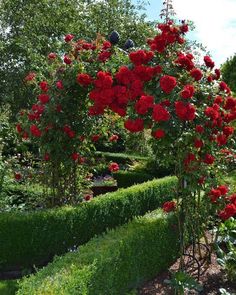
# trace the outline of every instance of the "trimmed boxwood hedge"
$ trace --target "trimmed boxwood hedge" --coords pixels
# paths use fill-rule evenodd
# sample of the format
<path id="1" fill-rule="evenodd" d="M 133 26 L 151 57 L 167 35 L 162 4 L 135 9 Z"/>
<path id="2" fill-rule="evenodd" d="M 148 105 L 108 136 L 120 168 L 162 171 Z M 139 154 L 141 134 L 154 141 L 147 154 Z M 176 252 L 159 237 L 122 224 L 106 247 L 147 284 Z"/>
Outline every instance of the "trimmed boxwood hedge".
<path id="1" fill-rule="evenodd" d="M 68 251 L 68 249 L 88 242 L 92 237 L 126 222 L 136 216 L 145 214 L 147 211 L 156 209 L 165 201 L 169 200 L 173 197 L 177 181 L 175 177 L 168 177 L 151 181 L 125 189 L 121 189 L 113 193 L 109 193 L 96 198 L 89 202 L 83 203 L 76 207 L 65 207 L 28 213 L 21 212 L 17 213 L 0 213 L 0 270 L 11 270 L 21 268 L 29 268 L 34 265 L 41 265 L 51 260 L 55 254 L 59 255 Z"/>
<path id="2" fill-rule="evenodd" d="M 177 258 L 179 250 L 177 226 L 177 221 L 175 215 L 164 215 L 160 209 L 141 217 L 137 218 L 115 230 L 111 230 L 106 234 L 91 240 L 76 251 L 57 258 L 51 263 L 36 274 L 24 279 L 21 283 L 17 295 L 42 295 L 46 294 L 57 295 L 118 295 L 125 294 L 145 281 L 152 278 L 159 272 L 166 269 Z"/>
<path id="3" fill-rule="evenodd" d="M 154 178 L 154 176 L 147 173 L 143 173 L 134 171 L 124 171 L 120 170 L 113 174 L 113 177 L 117 180 L 117 184 L 119 188 L 126 188 L 135 184 L 141 183 L 145 182 Z"/>

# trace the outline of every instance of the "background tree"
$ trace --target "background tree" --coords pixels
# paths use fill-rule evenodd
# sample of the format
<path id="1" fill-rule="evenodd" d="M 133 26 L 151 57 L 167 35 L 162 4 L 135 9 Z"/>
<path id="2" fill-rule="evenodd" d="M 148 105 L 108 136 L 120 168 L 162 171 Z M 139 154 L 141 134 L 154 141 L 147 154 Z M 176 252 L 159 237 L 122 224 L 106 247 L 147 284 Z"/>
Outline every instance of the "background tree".
<path id="1" fill-rule="evenodd" d="M 236 93 L 236 53 L 235 55 L 227 59 L 226 61 L 221 67 L 222 76 L 223 78 L 230 87 L 233 92 Z"/>
<path id="2" fill-rule="evenodd" d="M 16 0 L 3 0 L 0 4 L 0 52 L 1 56 L 0 73 L 1 84 L 0 87 L 0 99 L 1 103 L 10 103 L 13 113 L 20 108 L 29 105 L 32 94 L 30 89 L 25 86 L 24 78 L 29 71 L 38 71 L 45 68 L 45 61 L 44 57 L 51 51 L 56 52 L 60 50 L 60 41 L 64 35 L 70 33 L 75 35 L 79 38 L 95 39 L 98 32 L 106 36 L 114 29 L 120 33 L 120 39 L 121 48 L 127 38 L 131 38 L 137 46 L 144 43 L 145 38 L 152 34 L 152 25 L 146 21 L 145 15 L 138 12 L 143 6 L 131 4 L 131 0 L 110 0 L 95 2 L 88 0 L 55 1 L 51 0 L 45 0 L 41 1 L 31 0 L 22 1 Z"/>

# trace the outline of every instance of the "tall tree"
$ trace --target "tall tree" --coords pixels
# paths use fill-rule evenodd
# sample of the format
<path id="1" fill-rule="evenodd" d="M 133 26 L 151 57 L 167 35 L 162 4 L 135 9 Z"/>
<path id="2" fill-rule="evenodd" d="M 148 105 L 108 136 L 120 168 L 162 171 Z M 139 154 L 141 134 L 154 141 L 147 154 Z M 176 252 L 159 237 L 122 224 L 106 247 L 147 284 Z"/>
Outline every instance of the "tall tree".
<path id="1" fill-rule="evenodd" d="M 221 66 L 222 76 L 224 81 L 226 81 L 228 85 L 229 85 L 232 90 L 232 91 L 236 93 L 236 53 L 235 55 L 227 59 L 225 63 Z"/>

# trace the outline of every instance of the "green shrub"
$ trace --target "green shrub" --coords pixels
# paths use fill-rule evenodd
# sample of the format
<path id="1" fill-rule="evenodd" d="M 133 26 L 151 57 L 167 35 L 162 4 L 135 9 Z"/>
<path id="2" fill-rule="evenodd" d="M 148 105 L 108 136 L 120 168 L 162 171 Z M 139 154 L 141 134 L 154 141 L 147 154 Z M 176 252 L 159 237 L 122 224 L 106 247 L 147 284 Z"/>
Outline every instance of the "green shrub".
<path id="1" fill-rule="evenodd" d="M 11 184 L 9 185 L 5 185 L 2 190 L 0 194 L 0 211 L 27 210 L 34 210 L 38 208 L 42 208 L 46 207 L 46 203 L 48 203 L 49 202 L 47 198 L 39 187 L 26 187 L 23 185 L 17 184 L 15 185 Z"/>
<path id="2" fill-rule="evenodd" d="M 41 295 L 45 294 L 58 295 L 83 295 L 118 295 L 125 294 L 145 281 L 154 277 L 157 273 L 166 269 L 177 257 L 179 248 L 178 242 L 177 221 L 174 215 L 164 215 L 160 209 L 141 217 L 137 218 L 129 223 L 110 231 L 106 234 L 91 240 L 85 245 L 81 246 L 78 251 L 72 253 L 68 253 L 64 256 L 58 257 L 50 264 L 36 274 L 24 279 L 16 295 Z"/>
<path id="3" fill-rule="evenodd" d="M 39 265 L 52 259 L 55 254 L 59 255 L 68 251 L 68 249 L 86 243 L 94 236 L 124 223 L 136 216 L 145 214 L 147 211 L 156 209 L 165 201 L 169 200 L 173 197 L 177 181 L 175 177 L 168 177 L 151 181 L 125 189 L 119 190 L 113 193 L 109 193 L 96 198 L 89 202 L 83 203 L 76 207 L 71 207 L 67 206 L 56 209 L 38 211 L 29 213 L 24 212 L 0 213 L 0 269 L 11 269 L 15 267 L 27 268 L 35 265 Z"/>
<path id="4" fill-rule="evenodd" d="M 135 184 L 141 183 L 145 182 L 154 178 L 153 176 L 144 172 L 144 173 L 133 171 L 123 171 L 121 170 L 113 174 L 113 177 L 117 180 L 117 184 L 119 188 L 126 188 Z"/>

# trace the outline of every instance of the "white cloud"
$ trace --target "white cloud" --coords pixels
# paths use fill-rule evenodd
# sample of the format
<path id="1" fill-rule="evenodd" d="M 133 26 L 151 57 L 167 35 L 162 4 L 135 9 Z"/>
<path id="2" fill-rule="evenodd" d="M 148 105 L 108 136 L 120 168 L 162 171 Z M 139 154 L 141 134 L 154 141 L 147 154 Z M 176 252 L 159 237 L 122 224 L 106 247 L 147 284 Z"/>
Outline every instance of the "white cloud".
<path id="1" fill-rule="evenodd" d="M 173 5 L 179 19 L 188 19 L 194 21 L 196 27 L 195 31 L 195 35 L 200 42 L 210 51 L 215 61 L 218 66 L 222 63 L 229 57 L 236 53 L 236 0 L 173 0 Z"/>

